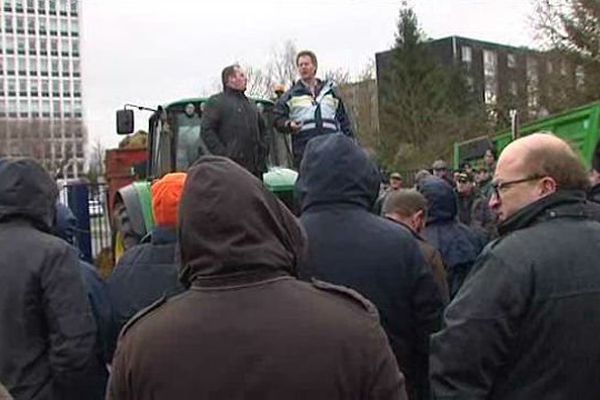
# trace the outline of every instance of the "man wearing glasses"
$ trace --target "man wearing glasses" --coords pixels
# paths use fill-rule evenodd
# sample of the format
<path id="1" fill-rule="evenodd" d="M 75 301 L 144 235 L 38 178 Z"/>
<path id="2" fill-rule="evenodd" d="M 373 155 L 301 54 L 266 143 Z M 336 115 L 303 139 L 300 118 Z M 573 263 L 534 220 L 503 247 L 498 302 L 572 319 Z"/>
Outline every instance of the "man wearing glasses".
<path id="1" fill-rule="evenodd" d="M 432 337 L 430 365 L 432 388 L 436 398 L 479 399 L 595 399 L 600 391 L 600 341 L 597 336 L 600 331 L 600 224 L 593 218 L 600 206 L 585 201 L 585 191 L 588 185 L 586 174 L 578 156 L 565 142 L 550 134 L 534 134 L 511 143 L 500 156 L 495 172 L 490 206 L 499 216 L 499 238 L 484 250 L 445 315 L 445 329 Z"/>

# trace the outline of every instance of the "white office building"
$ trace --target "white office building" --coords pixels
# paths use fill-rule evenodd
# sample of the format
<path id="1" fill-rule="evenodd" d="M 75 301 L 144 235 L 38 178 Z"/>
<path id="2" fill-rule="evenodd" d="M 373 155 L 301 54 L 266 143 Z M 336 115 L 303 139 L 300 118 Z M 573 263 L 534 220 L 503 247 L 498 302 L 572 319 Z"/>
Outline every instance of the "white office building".
<path id="1" fill-rule="evenodd" d="M 79 0 L 2 0 L 0 26 L 0 155 L 37 157 L 51 172 L 66 171 L 68 178 L 83 172 L 87 135 L 83 119 L 80 46 L 80 26 L 81 4 Z"/>

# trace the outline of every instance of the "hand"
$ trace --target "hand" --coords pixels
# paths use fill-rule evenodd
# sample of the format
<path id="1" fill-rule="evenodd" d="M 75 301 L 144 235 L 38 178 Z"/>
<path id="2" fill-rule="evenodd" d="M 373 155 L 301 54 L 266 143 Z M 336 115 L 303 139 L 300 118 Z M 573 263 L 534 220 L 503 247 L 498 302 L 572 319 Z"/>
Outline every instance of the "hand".
<path id="1" fill-rule="evenodd" d="M 290 121 L 289 123 L 289 127 L 292 133 L 296 133 L 300 130 L 302 126 L 302 122 Z"/>

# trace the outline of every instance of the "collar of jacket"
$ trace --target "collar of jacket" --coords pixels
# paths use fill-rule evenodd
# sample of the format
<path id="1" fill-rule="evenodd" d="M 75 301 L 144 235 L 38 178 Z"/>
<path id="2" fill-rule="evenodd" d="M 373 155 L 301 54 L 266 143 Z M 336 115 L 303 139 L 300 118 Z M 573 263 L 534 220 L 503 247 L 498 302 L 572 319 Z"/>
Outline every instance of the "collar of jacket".
<path id="1" fill-rule="evenodd" d="M 279 268 L 275 268 L 261 265 L 255 266 L 245 266 L 238 272 L 227 274 L 207 276 L 199 276 L 195 278 L 191 284 L 192 288 L 211 289 L 224 289 L 242 287 L 255 285 L 282 278 L 294 279 L 289 273 Z"/>
<path id="2" fill-rule="evenodd" d="M 600 184 L 596 184 L 589 189 L 588 194 L 588 199 L 589 199 L 593 201 L 597 201 L 594 199 L 600 199 Z"/>
<path id="3" fill-rule="evenodd" d="M 593 215 L 589 209 L 589 205 L 586 201 L 585 192 L 576 190 L 563 191 L 558 191 L 537 201 L 524 207 L 498 226 L 498 231 L 501 236 L 506 234 L 532 225 L 537 222 L 564 217 L 587 218 Z"/>
<path id="4" fill-rule="evenodd" d="M 226 86 L 223 91 L 226 95 L 227 94 L 238 96 L 245 98 L 246 97 L 244 91 L 242 91 Z"/>
<path id="5" fill-rule="evenodd" d="M 177 235 L 175 227 L 155 227 L 151 234 L 151 243 L 159 245 L 164 244 L 171 244 L 177 242 Z"/>
<path id="6" fill-rule="evenodd" d="M 388 220 L 392 222 L 400 225 L 407 229 L 412 235 L 413 237 L 419 241 L 424 241 L 424 238 L 414 230 L 409 225 L 399 221 L 393 219 L 388 217 L 384 217 Z"/>
<path id="7" fill-rule="evenodd" d="M 317 78 L 315 78 L 316 83 L 315 88 L 315 92 L 314 96 L 317 97 L 325 85 L 326 81 L 323 81 Z M 303 81 L 300 79 L 296 82 L 296 86 L 300 88 L 306 93 L 311 95 L 312 97 L 312 93 L 309 86 Z"/>

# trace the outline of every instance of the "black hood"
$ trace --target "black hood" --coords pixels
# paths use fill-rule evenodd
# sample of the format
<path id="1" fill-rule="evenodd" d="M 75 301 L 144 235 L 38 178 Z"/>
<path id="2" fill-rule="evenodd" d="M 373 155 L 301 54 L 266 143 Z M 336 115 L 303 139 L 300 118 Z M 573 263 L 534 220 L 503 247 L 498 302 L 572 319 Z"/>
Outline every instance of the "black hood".
<path id="1" fill-rule="evenodd" d="M 15 219 L 25 219 L 31 222 L 39 229 L 50 232 L 52 227 L 55 213 L 55 205 L 58 194 L 57 185 L 39 163 L 32 159 L 24 158 L 1 158 L 0 163 L 0 222 Z"/>
<path id="2" fill-rule="evenodd" d="M 375 165 L 369 158 L 364 150 L 358 146 L 347 136 L 340 134 L 330 134 L 317 137 L 311 140 L 306 147 L 296 184 L 296 191 L 303 211 L 317 205 L 346 203 L 354 204 L 366 209 L 371 209 L 377 197 L 380 181 L 380 176 Z"/>
<path id="3" fill-rule="evenodd" d="M 427 200 L 428 207 L 427 222 L 429 224 L 433 223 L 451 221 L 455 219 L 458 211 L 457 206 L 457 197 L 452 187 L 445 181 L 443 179 L 431 176 L 423 180 L 419 188 L 421 192 Z"/>
<path id="4" fill-rule="evenodd" d="M 244 273 L 258 267 L 284 271 L 291 274 L 295 274 L 297 264 L 304 253 L 306 243 L 305 234 L 298 221 L 284 205 L 256 178 L 237 164 L 227 158 L 212 156 L 202 157 L 189 169 L 180 204 L 178 234 L 181 251 L 182 267 L 180 279 L 185 286 L 197 279 Z"/>

